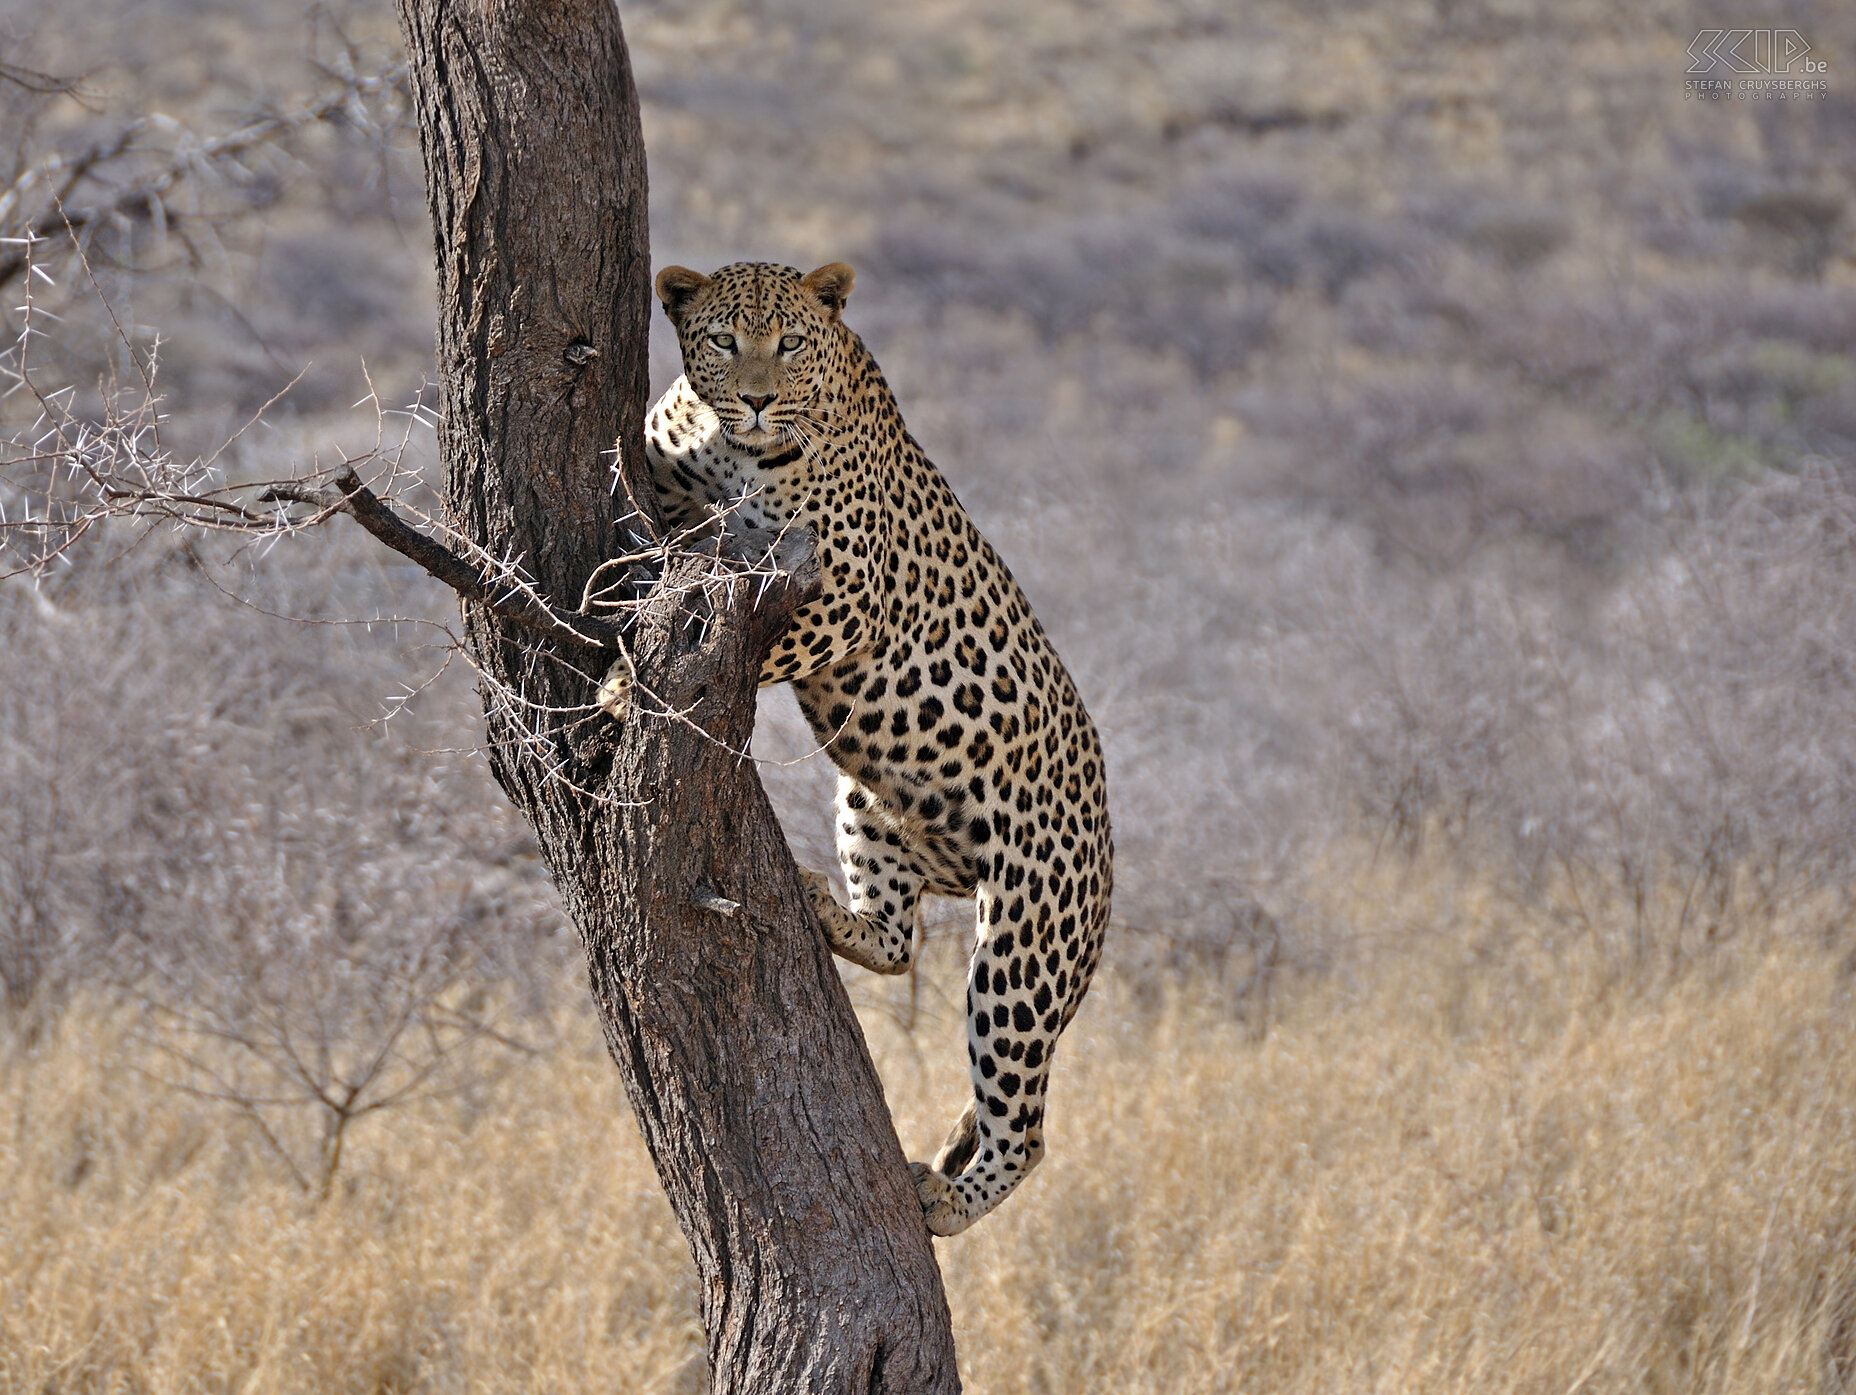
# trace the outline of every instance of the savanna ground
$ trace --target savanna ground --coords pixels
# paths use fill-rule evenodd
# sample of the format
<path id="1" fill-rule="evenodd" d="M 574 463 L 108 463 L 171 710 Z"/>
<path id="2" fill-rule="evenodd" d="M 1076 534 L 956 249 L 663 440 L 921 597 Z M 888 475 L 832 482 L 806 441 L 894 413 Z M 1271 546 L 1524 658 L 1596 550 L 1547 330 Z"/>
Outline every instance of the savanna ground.
<path id="1" fill-rule="evenodd" d="M 643 92 L 657 261 L 852 260 L 861 275 L 851 307 L 924 443 L 1025 584 L 1105 733 L 1120 846 L 1117 921 L 1106 974 L 1059 1053 L 1048 1163 L 998 1215 L 940 1249 L 973 1391 L 1843 1391 L 1856 1387 L 1856 936 L 1848 890 L 1856 862 L 1856 276 L 1849 217 L 1856 172 L 1855 16 L 1845 7 L 1506 3 L 752 4 L 626 7 Z M 52 571 L 0 585 L 0 1391 L 699 1389 L 691 1272 L 583 1000 L 572 933 L 476 753 L 476 700 L 430 583 L 339 527 L 261 548 L 124 526 L 97 530 Z M 410 401 L 430 369 L 430 273 L 416 155 L 388 95 L 348 122 L 313 122 L 93 231 L 88 270 L 52 260 L 38 370 L 79 415 L 106 422 L 159 336 L 167 450 L 208 454 L 287 381 L 297 386 L 218 457 L 234 479 L 268 476 L 373 436 L 360 363 L 387 405 Z M 1 126 L 22 167 L 159 112 L 105 179 L 392 60 L 385 5 L 0 3 L 0 62 L 85 80 L 62 96 L 0 72 Z M 938 1138 L 961 1096 L 958 906 L 936 906 L 916 980 L 849 978 L 911 1153 Z M 1830 65 L 1824 101 L 1704 104 L 1682 95 L 1691 39 L 1718 25 L 1794 27 Z M 756 750 L 801 858 L 826 866 L 828 777 L 783 694 L 768 695 Z M 0 426 L 17 440 L 37 411 L 13 393 Z M 404 463 L 429 465 L 430 436 L 415 425 Z"/>
<path id="2" fill-rule="evenodd" d="M 1069 1040 L 1052 1120 L 1052 1158 L 1024 1194 L 963 1243 L 941 1246 L 969 1388 L 982 1391 L 1840 1390 L 1848 1379 L 1856 1305 L 1856 1045 L 1846 931 L 1800 921 L 1721 949 L 1682 973 L 1637 975 L 1590 938 L 1551 926 L 1449 869 L 1424 865 L 1349 877 L 1331 910 L 1380 929 L 1386 940 L 1352 972 L 1281 984 L 1267 1026 L 1235 1019 L 1220 988 L 1170 983 L 1145 996 L 1115 976 Z M 32 1047 L 15 1044 L 4 1065 L 6 1197 L 0 1200 L 0 1380 L 16 1390 L 699 1390 L 701 1361 L 689 1263 L 589 1016 L 564 984 L 548 1051 L 468 1093 L 399 1110 L 359 1132 L 331 1196 L 310 1203 L 251 1136 L 208 1107 L 151 1088 L 139 1071 L 146 1050 L 116 1010 L 68 1008 Z M 904 1137 L 930 1139 L 959 1102 L 957 1017 L 934 1008 L 903 1033 L 892 1015 L 865 1014 Z"/>

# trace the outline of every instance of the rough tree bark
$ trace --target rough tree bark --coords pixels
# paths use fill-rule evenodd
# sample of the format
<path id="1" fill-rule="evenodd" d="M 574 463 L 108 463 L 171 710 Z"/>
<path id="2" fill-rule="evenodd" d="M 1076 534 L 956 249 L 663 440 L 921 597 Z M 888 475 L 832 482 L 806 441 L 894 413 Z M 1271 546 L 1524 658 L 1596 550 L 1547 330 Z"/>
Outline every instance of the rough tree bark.
<path id="1" fill-rule="evenodd" d="M 584 712 L 611 655 L 569 635 L 554 639 L 485 604 L 466 601 L 467 639 L 484 674 L 493 773 L 526 818 L 582 939 L 609 1046 L 699 1271 L 713 1391 L 951 1392 L 960 1388 L 941 1278 L 876 1073 L 778 826 L 744 751 L 751 732 L 759 661 L 818 579 L 808 553 L 788 540 L 775 584 L 729 579 L 727 560 L 683 558 L 659 582 L 632 643 L 640 693 L 689 720 L 632 717 L 619 729 Z M 610 489 L 613 441 L 630 494 L 650 508 L 641 458 L 649 310 L 645 172 L 636 94 L 617 15 L 609 0 L 398 0 L 420 124 L 437 251 L 443 458 L 450 523 L 494 556 L 516 558 L 555 607 L 575 610 L 591 572 L 621 547 L 615 524 L 630 506 Z M 499 686 L 534 704 L 512 711 Z"/>

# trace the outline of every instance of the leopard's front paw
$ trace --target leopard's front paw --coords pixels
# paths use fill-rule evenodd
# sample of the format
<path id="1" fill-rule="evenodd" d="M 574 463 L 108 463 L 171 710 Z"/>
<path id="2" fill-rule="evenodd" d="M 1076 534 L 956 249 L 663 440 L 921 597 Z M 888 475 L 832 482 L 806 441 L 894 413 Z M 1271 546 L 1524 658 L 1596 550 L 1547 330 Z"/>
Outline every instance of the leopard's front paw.
<path id="1" fill-rule="evenodd" d="M 924 1219 L 930 1232 L 938 1236 L 951 1236 L 963 1231 L 973 1222 L 968 1209 L 950 1179 L 927 1163 L 915 1162 L 909 1166 L 923 1210 Z"/>
<path id="2" fill-rule="evenodd" d="M 837 902 L 830 878 L 824 873 L 803 866 L 799 868 L 803 887 L 815 913 L 824 925 L 831 926 L 838 919 L 842 909 Z"/>
<path id="3" fill-rule="evenodd" d="M 596 703 L 613 721 L 622 723 L 629 709 L 633 678 L 630 662 L 623 655 L 609 667 L 596 694 Z"/>

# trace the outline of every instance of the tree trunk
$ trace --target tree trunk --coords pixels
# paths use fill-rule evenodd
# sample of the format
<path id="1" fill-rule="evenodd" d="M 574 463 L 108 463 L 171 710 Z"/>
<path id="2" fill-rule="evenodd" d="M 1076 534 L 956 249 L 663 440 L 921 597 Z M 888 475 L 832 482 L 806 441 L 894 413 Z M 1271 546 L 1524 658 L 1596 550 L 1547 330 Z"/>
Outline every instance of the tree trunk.
<path id="1" fill-rule="evenodd" d="M 772 811 L 748 760 L 759 661 L 819 579 L 807 549 L 787 541 L 777 581 L 743 580 L 727 557 L 681 557 L 658 582 L 636 628 L 634 713 L 620 728 L 588 708 L 609 656 L 523 628 L 477 604 L 466 604 L 467 635 L 482 678 L 494 775 L 527 819 L 585 947 L 606 1038 L 699 1271 L 713 1391 L 958 1391 L 949 1313 L 928 1236 L 874 1067 Z M 437 245 L 442 452 L 451 525 L 494 556 L 517 558 L 543 595 L 571 611 L 599 562 L 630 546 L 620 522 L 628 492 L 653 512 L 641 457 L 650 304 L 644 161 L 636 95 L 617 15 L 608 0 L 400 0 Z M 610 487 L 614 441 L 626 488 Z"/>

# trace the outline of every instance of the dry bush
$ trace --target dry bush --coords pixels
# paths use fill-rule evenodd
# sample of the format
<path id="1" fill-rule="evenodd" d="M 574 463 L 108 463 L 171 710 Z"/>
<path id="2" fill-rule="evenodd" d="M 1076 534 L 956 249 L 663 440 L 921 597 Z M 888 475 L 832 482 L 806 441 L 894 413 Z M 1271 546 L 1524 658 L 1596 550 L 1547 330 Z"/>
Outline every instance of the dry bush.
<path id="1" fill-rule="evenodd" d="M 80 564 L 64 575 L 0 591 L 0 636 L 17 665 L 0 693 L 8 708 L 0 754 L 6 836 L 0 851 L 0 967 L 8 1028 L 29 1043 L 73 997 L 116 984 L 141 1003 L 134 1070 L 247 1116 L 305 1190 L 325 1190 L 336 1174 L 350 1124 L 428 1093 L 473 1088 L 534 1047 L 539 985 L 551 982 L 573 945 L 528 841 L 467 751 L 447 750 L 469 697 L 447 678 L 389 721 L 386 699 L 427 683 L 445 656 L 406 647 L 419 623 L 284 625 L 213 586 L 241 577 L 201 541 L 177 546 L 157 533 L 104 569 Z M 408 583 L 381 575 L 381 558 L 357 540 L 322 539 L 290 568 L 300 613 L 365 614 L 369 600 Z M 120 550 L 127 529 L 101 531 Z"/>
<path id="2" fill-rule="evenodd" d="M 355 1134 L 343 1180 L 322 1203 L 305 1196 L 258 1135 L 211 1106 L 148 1091 L 133 1067 L 144 1058 L 125 1005 L 89 999 L 29 1047 L 13 1041 L 4 1068 L 10 1135 L 1 1228 L 9 1261 L 0 1268 L 0 1389 L 83 1391 L 113 1388 L 341 1391 L 616 1387 L 642 1390 L 701 1350 L 687 1254 L 630 1125 L 618 1082 L 585 1014 L 574 1020 L 573 1044 L 537 1067 L 464 1095 L 410 1105 Z M 567 1212 L 581 1218 L 569 1229 L 549 1219 Z"/>
<path id="3" fill-rule="evenodd" d="M 1622 581 L 1584 623 L 1472 582 L 1430 585 L 1428 604 L 1409 593 L 1357 594 L 1355 643 L 1343 708 L 1351 740 L 1337 774 L 1369 819 L 1408 848 L 1427 834 L 1501 856 L 1531 888 L 1550 874 L 1605 885 L 1643 908 L 1634 935 L 1643 952 L 1678 956 L 1742 927 L 1748 905 L 1766 908 L 1841 890 L 1849 882 L 1852 815 L 1847 774 L 1856 758 L 1838 657 L 1856 638 L 1845 632 L 1856 601 L 1850 539 L 1856 496 L 1838 473 L 1822 468 L 1748 489 L 1724 502 L 1691 499 L 1664 519 L 1665 550 L 1654 565 Z M 1674 903 L 1649 894 L 1667 884 L 1686 888 Z M 1425 623 L 1399 625 L 1388 612 L 1399 606 Z"/>
<path id="4" fill-rule="evenodd" d="M 242 5 L 210 12 L 158 3 L 108 6 L 53 26 L 27 15 L 0 15 L 7 59 L 0 67 L 0 97 L 11 117 L 0 140 L 0 285 L 8 288 L 5 328 L 16 330 L 22 290 L 33 289 L 63 327 L 41 353 L 95 411 L 99 376 L 134 382 L 133 356 L 164 340 L 167 379 L 191 404 L 168 428 L 179 439 L 245 415 L 294 381 L 291 410 L 330 410 L 354 399 L 355 360 L 363 357 L 396 399 L 428 370 L 432 330 L 429 275 L 406 251 L 409 231 L 423 232 L 424 208 L 404 77 L 389 16 L 358 7 Z M 25 273 L 26 239 L 37 239 L 36 260 L 52 276 L 38 285 Z"/>

